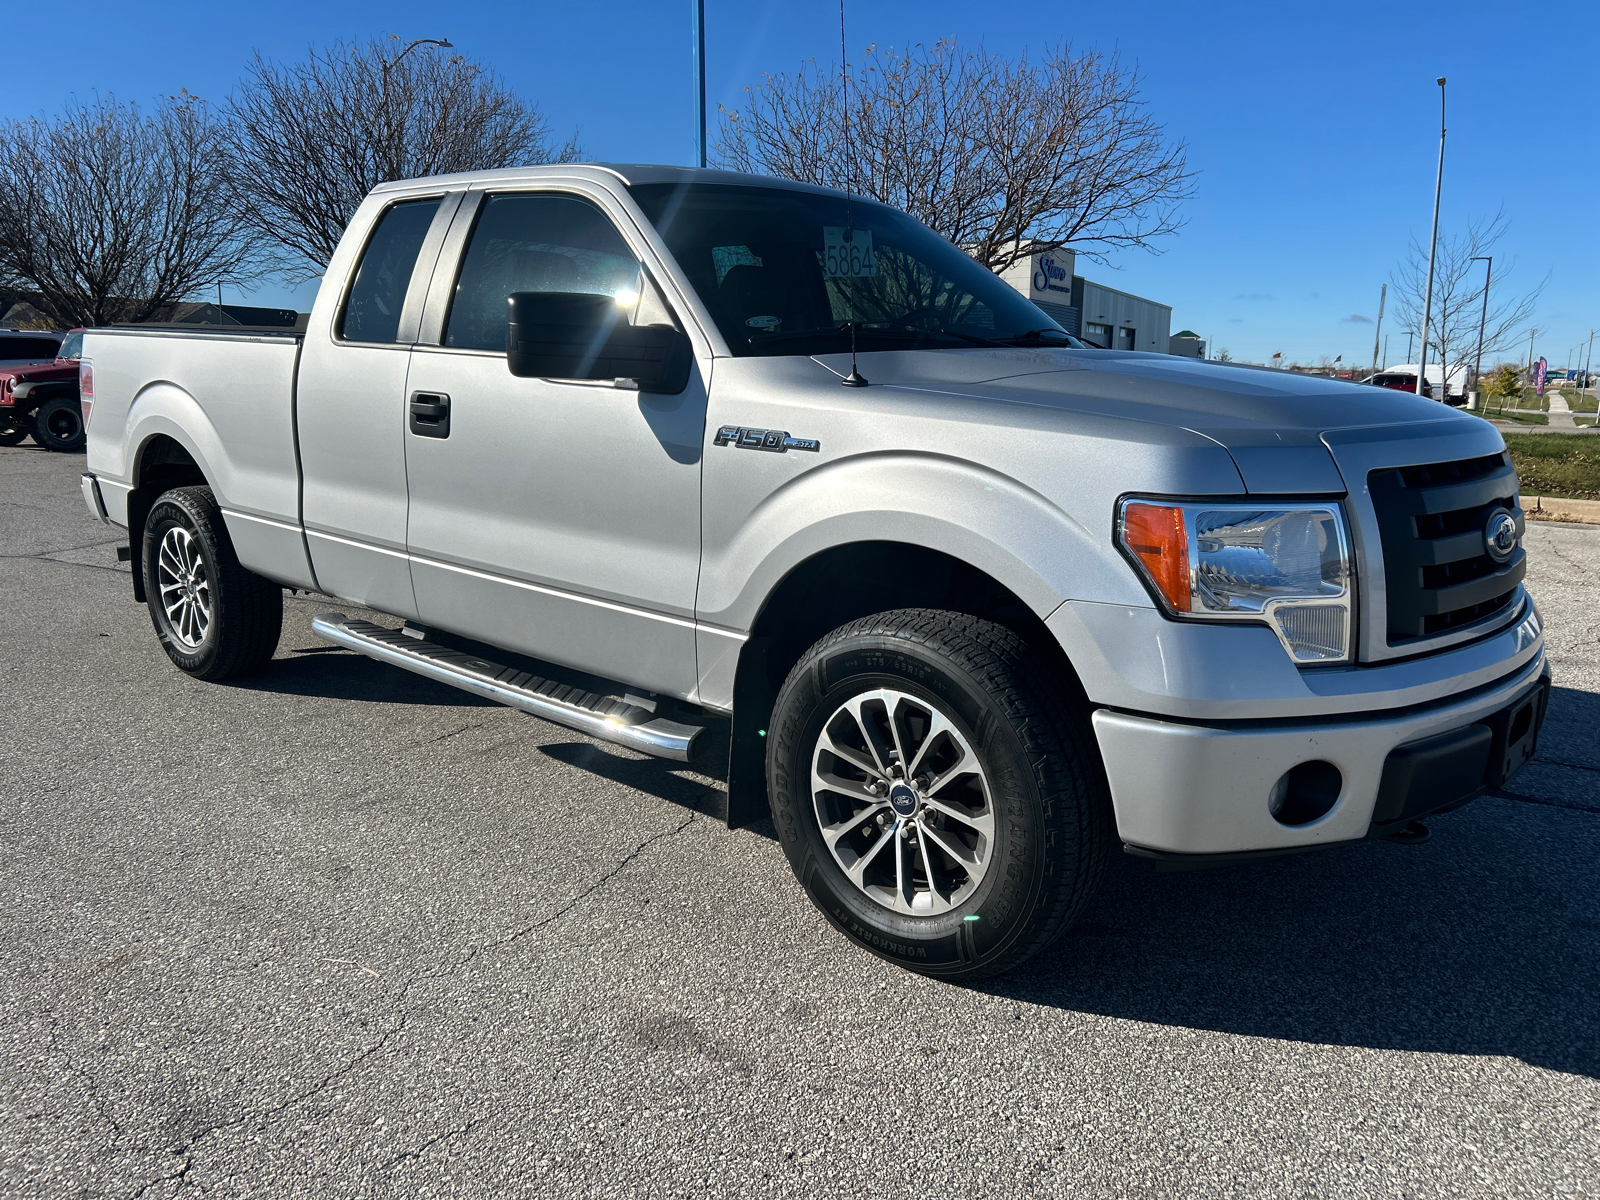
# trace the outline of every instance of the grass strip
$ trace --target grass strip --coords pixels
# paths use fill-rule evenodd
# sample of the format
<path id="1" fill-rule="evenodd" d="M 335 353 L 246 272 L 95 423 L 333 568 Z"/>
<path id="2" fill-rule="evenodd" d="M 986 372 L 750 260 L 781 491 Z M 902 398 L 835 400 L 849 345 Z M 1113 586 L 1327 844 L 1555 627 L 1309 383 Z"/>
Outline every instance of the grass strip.
<path id="1" fill-rule="evenodd" d="M 1600 499 L 1600 437 L 1550 434 L 1539 435 L 1507 433 L 1505 439 L 1519 477 L 1522 493 L 1569 499 Z"/>

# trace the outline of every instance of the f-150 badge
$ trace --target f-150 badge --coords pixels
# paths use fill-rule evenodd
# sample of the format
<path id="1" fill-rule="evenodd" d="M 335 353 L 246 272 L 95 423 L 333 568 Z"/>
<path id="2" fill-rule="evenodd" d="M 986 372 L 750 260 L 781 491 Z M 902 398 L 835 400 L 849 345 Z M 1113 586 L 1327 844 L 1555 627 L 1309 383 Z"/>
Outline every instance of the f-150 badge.
<path id="1" fill-rule="evenodd" d="M 735 445 L 742 448 L 778 453 L 783 453 L 789 450 L 820 451 L 820 443 L 817 439 L 794 438 L 786 431 L 730 426 L 721 426 L 714 436 L 714 445 Z"/>

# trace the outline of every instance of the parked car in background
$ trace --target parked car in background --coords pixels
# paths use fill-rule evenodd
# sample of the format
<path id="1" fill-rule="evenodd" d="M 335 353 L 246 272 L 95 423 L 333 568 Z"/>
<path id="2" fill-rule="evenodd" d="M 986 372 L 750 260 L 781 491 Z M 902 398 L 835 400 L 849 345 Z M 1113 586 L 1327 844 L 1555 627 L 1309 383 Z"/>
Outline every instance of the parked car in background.
<path id="1" fill-rule="evenodd" d="M 65 335 L 52 331 L 17 330 L 0 328 L 0 369 L 55 360 Z"/>
<path id="2" fill-rule="evenodd" d="M 84 330 L 76 329 L 65 335 L 31 332 L 9 339 L 0 331 L 0 445 L 16 445 L 29 435 L 43 448 L 72 453 L 84 449 L 86 437 L 79 392 L 79 370 Z M 26 346 L 31 356 L 10 363 L 5 357 L 14 345 L 19 350 Z"/>
<path id="3" fill-rule="evenodd" d="M 1371 385 L 1412 394 L 1416 393 L 1417 376 L 1415 370 L 1409 372 L 1401 371 L 1385 371 L 1372 376 L 1362 382 Z M 1422 395 L 1426 398 L 1433 398 L 1433 389 L 1430 383 L 1424 380 Z"/>

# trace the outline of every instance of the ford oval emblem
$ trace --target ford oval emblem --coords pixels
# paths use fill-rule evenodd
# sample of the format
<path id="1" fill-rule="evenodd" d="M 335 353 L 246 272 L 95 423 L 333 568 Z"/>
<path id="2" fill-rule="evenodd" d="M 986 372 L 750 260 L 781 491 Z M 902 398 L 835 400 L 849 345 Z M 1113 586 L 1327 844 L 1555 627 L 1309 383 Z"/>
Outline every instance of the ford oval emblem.
<path id="1" fill-rule="evenodd" d="M 903 817 L 909 817 L 916 812 L 918 805 L 918 796 L 914 789 L 902 783 L 896 783 L 890 790 L 888 796 L 889 802 L 896 813 Z"/>
<path id="2" fill-rule="evenodd" d="M 1510 559 L 1516 548 L 1518 539 L 1516 520 L 1510 512 L 1500 509 L 1491 514 L 1486 526 L 1484 535 L 1487 552 L 1496 562 L 1504 562 Z"/>

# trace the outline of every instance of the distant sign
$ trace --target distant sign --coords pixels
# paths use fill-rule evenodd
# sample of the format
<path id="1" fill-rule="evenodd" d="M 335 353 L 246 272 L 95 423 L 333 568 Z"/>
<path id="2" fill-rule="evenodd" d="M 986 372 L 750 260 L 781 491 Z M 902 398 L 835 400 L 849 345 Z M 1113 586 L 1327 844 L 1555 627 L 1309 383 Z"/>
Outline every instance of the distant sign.
<path id="1" fill-rule="evenodd" d="M 1542 355 L 1538 360 L 1535 375 L 1535 388 L 1537 396 L 1544 397 L 1548 370 L 1547 360 Z"/>
<path id="2" fill-rule="evenodd" d="M 1075 253 L 1062 254 L 1058 252 L 1031 255 L 1030 284 L 1035 293 L 1060 292 L 1070 297 L 1072 289 L 1072 276 L 1075 264 Z"/>

